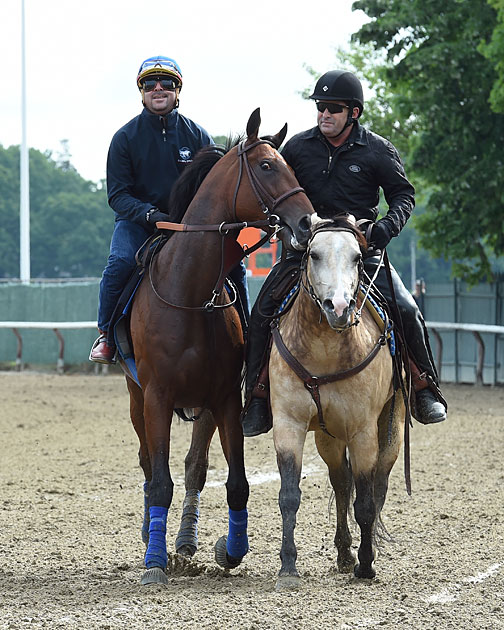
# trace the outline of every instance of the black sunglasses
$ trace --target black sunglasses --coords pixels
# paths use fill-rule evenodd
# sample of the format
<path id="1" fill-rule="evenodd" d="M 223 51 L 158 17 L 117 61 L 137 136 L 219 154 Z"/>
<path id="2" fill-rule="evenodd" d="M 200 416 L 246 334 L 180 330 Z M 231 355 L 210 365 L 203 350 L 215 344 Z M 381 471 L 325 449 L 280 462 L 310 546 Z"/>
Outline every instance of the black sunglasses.
<path id="1" fill-rule="evenodd" d="M 316 104 L 317 109 L 319 112 L 323 112 L 327 109 L 330 114 L 342 113 L 345 109 L 349 109 L 348 106 L 330 102 L 318 101 Z"/>
<path id="2" fill-rule="evenodd" d="M 177 83 L 172 79 L 161 78 L 155 77 L 157 78 L 147 79 L 142 82 L 142 85 L 145 92 L 150 92 L 154 90 L 158 82 L 159 82 L 163 90 L 172 91 L 177 88 Z"/>

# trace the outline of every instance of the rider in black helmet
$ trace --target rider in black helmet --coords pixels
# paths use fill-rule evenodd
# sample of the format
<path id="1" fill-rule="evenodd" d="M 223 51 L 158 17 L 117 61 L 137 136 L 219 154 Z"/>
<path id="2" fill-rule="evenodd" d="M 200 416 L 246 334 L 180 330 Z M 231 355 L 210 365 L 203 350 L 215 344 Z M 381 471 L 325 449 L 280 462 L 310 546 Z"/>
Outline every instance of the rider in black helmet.
<path id="1" fill-rule="evenodd" d="M 294 136 L 285 145 L 282 154 L 293 170 L 300 184 L 305 190 L 318 215 L 324 218 L 333 218 L 338 215 L 349 214 L 371 226 L 369 242 L 371 254 L 365 261 L 365 269 L 369 277 L 373 276 L 379 263 L 379 255 L 393 237 L 398 235 L 413 211 L 415 190 L 406 177 L 401 159 L 395 147 L 387 140 L 360 126 L 359 119 L 365 107 L 361 82 L 352 72 L 333 69 L 320 77 L 310 98 L 315 101 L 317 110 L 317 126 Z M 270 329 L 268 316 L 273 315 L 277 306 L 278 284 L 285 276 L 285 269 L 301 261 L 302 253 L 288 253 L 286 259 L 275 264 L 264 284 L 253 308 L 250 322 L 247 355 L 246 403 L 242 421 L 244 436 L 253 436 L 268 431 L 271 427 L 270 416 L 264 391 L 266 379 L 258 377 L 267 351 Z M 392 269 L 394 292 L 402 318 L 405 337 L 412 363 L 413 387 L 415 391 L 414 413 L 417 420 L 425 424 L 441 422 L 446 418 L 446 404 L 438 388 L 438 378 L 429 345 L 425 323 L 416 303 L 396 272 Z M 378 273 L 375 284 L 387 301 L 393 299 L 383 266 Z M 377 220 L 380 187 L 383 191 L 389 209 L 386 216 Z"/>

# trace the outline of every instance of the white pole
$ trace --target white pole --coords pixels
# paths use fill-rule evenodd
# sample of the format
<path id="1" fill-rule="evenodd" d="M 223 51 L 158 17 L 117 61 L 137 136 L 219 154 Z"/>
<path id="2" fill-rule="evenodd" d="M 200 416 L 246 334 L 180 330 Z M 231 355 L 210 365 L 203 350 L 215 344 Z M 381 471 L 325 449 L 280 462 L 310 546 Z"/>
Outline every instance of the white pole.
<path id="1" fill-rule="evenodd" d="M 25 61 L 25 23 L 24 0 L 22 0 L 22 21 L 21 25 L 22 43 L 21 67 L 22 78 L 22 140 L 20 152 L 20 278 L 22 282 L 29 283 L 30 279 L 30 210 L 29 187 L 29 155 L 27 143 L 26 122 L 26 84 Z"/>

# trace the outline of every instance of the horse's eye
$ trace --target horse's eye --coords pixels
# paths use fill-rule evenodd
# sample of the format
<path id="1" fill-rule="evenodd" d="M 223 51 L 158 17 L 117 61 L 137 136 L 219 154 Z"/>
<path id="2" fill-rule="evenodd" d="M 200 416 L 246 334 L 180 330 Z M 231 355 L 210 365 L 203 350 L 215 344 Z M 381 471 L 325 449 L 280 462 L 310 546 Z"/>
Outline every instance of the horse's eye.
<path id="1" fill-rule="evenodd" d="M 310 258 L 315 261 L 317 261 L 319 260 L 319 256 L 316 252 L 310 251 Z"/>
<path id="2" fill-rule="evenodd" d="M 271 170 L 271 165 L 267 160 L 263 160 L 260 165 L 260 168 L 263 170 Z"/>

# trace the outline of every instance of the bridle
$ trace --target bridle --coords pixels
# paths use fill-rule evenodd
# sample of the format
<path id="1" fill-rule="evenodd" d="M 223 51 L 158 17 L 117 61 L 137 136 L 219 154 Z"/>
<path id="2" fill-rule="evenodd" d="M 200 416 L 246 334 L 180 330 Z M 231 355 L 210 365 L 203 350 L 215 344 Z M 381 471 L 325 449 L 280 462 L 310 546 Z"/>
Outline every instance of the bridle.
<path id="1" fill-rule="evenodd" d="M 275 145 L 271 141 L 264 139 L 259 139 L 247 146 L 244 139 L 238 146 L 239 166 L 239 171 L 237 183 L 233 199 L 233 215 L 236 220 L 236 203 L 241 181 L 243 170 L 246 172 L 252 189 L 257 200 L 264 214 L 270 216 L 281 203 L 295 194 L 305 192 L 303 188 L 299 186 L 293 188 L 287 191 L 276 198 L 271 195 L 262 184 L 251 168 L 248 159 L 247 153 L 252 149 L 261 144 L 267 144 L 276 149 Z"/>
<path id="2" fill-rule="evenodd" d="M 234 222 L 228 223 L 195 225 L 169 222 L 160 222 L 156 224 L 158 228 L 181 232 L 208 231 L 218 232 L 222 236 L 221 259 L 221 267 L 218 280 L 212 292 L 212 297 L 201 306 L 192 307 L 174 304 L 164 299 L 155 288 L 152 276 L 152 256 L 149 263 L 149 274 L 150 284 L 154 294 L 164 304 L 171 307 L 184 310 L 211 312 L 215 309 L 227 308 L 235 304 L 237 297 L 237 290 L 233 287 L 234 296 L 232 300 L 224 304 L 216 304 L 216 301 L 221 294 L 226 277 L 226 271 L 224 264 L 226 245 L 232 246 L 228 237 L 230 232 L 248 227 L 267 228 L 273 230 L 273 234 L 269 233 L 262 237 L 253 247 L 242 249 L 232 237 L 235 250 L 239 249 L 241 253 L 236 253 L 234 263 L 235 264 L 258 249 L 268 240 L 274 236 L 282 229 L 280 217 L 274 213 L 278 206 L 293 195 L 306 192 L 299 186 L 290 189 L 276 198 L 271 195 L 251 168 L 247 155 L 249 151 L 262 144 L 267 144 L 276 149 L 274 143 L 266 139 L 259 139 L 246 146 L 246 140 L 241 141 L 236 149 L 239 160 L 239 169 L 237 181 L 233 197 L 232 214 Z M 266 215 L 267 219 L 248 222 L 237 222 L 236 205 L 244 170 L 247 175 L 250 186 L 262 211 Z"/>
<path id="3" fill-rule="evenodd" d="M 308 259 L 310 255 L 311 243 L 316 234 L 323 232 L 346 232 L 351 234 L 355 237 L 354 232 L 349 228 L 331 225 L 324 225 L 314 228 L 306 250 L 301 261 L 301 271 L 300 284 L 303 289 L 317 306 L 322 314 L 323 312 L 323 305 L 320 299 L 316 293 L 308 277 Z M 362 308 L 369 292 L 369 288 L 360 307 L 354 314 L 353 321 L 340 328 L 334 330 L 340 334 L 352 326 L 358 326 L 362 312 Z M 358 279 L 352 299 L 357 303 L 357 299 L 362 283 L 362 277 L 364 269 L 362 258 L 358 261 Z"/>

